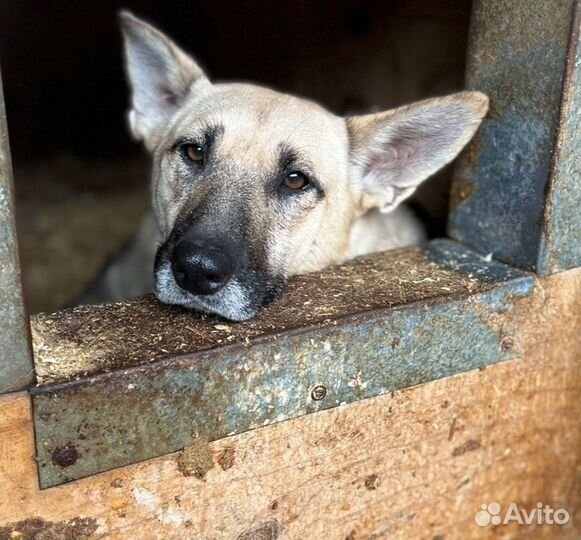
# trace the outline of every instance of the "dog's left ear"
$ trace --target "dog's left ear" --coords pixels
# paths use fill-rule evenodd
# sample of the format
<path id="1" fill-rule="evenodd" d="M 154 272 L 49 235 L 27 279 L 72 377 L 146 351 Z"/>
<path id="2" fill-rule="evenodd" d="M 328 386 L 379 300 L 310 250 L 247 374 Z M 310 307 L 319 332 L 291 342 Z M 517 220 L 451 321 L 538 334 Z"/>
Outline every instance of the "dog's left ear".
<path id="1" fill-rule="evenodd" d="M 354 187 L 362 193 L 362 203 L 365 209 L 377 207 L 386 212 L 393 210 L 397 205 L 412 194 L 420 183 L 455 158 L 475 133 L 488 109 L 488 98 L 480 92 L 462 92 L 442 98 L 431 99 L 390 111 L 374 114 L 346 118 L 350 144 L 350 158 Z"/>
<path id="2" fill-rule="evenodd" d="M 120 16 L 121 25 L 125 46 L 126 68 L 132 92 L 129 120 L 131 130 L 138 140 L 143 140 L 150 150 L 158 143 L 161 132 L 193 87 L 200 88 L 210 84 L 204 73 L 195 61 L 160 31 L 127 11 L 121 11 Z"/>

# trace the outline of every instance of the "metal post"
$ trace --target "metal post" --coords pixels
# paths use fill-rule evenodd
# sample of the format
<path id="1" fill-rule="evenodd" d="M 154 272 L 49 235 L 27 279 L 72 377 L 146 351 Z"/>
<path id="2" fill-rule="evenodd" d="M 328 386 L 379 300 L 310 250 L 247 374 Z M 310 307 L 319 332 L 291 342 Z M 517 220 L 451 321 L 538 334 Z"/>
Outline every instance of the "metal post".
<path id="1" fill-rule="evenodd" d="M 19 260 L 15 228 L 12 171 L 7 125 L 1 76 L 0 74 L 0 393 L 21 390 L 29 386 L 34 380 L 34 369 L 31 352 L 30 344 L 28 318 L 24 307 Z"/>
<path id="2" fill-rule="evenodd" d="M 581 266 L 581 162 L 579 158 L 581 142 L 581 63 L 579 46 L 579 0 L 498 0 L 476 0 L 474 4 L 468 58 L 467 82 L 469 87 L 486 92 L 491 97 L 491 110 L 480 131 L 461 161 L 453 185 L 449 232 L 452 237 L 508 263 L 546 274 Z"/>

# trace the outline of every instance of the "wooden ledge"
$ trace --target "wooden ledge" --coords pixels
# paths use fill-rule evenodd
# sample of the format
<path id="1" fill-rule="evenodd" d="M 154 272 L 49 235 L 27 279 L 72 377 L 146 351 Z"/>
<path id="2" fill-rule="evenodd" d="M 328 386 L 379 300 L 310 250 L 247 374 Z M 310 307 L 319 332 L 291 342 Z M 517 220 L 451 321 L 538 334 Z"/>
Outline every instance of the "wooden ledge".
<path id="1" fill-rule="evenodd" d="M 460 298 L 488 289 L 498 283 L 526 275 L 495 262 L 489 262 L 449 241 L 441 240 L 432 243 L 426 248 L 406 248 L 359 258 L 346 264 L 330 268 L 322 272 L 293 278 L 282 300 L 268 307 L 258 318 L 242 323 L 235 323 L 161 304 L 151 295 L 121 303 L 85 306 L 32 317 L 31 323 L 37 379 L 40 385 L 59 383 L 117 370 L 122 370 L 170 358 L 233 345 L 249 346 L 259 341 L 270 340 L 288 332 L 312 330 L 362 316 L 371 316 L 379 310 L 435 300 Z"/>

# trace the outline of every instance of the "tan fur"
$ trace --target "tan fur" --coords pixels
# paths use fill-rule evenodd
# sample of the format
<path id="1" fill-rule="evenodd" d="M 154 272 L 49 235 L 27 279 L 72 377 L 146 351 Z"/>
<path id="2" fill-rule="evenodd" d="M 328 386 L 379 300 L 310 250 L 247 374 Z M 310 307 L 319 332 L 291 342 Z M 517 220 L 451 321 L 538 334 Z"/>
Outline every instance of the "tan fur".
<path id="1" fill-rule="evenodd" d="M 313 271 L 361 254 L 419 243 L 425 238 L 422 226 L 407 209 L 397 206 L 413 192 L 419 183 L 454 158 L 475 132 L 487 110 L 488 98 L 476 91 L 426 101 L 393 111 L 344 119 L 307 100 L 248 84 L 212 84 L 193 60 L 161 33 L 126 13 L 123 17 L 129 75 L 133 91 L 130 125 L 135 136 L 142 140 L 153 156 L 153 177 L 154 209 L 162 241 L 168 238 L 178 221 L 186 215 L 194 215 L 202 201 L 213 200 L 216 213 L 242 200 L 249 211 L 244 226 L 249 232 L 251 252 L 265 255 L 263 271 L 286 279 L 290 275 Z M 269 194 L 270 171 L 274 171 L 282 147 L 288 146 L 307 163 L 325 195 L 318 200 L 312 190 L 280 202 Z M 224 128 L 213 154 L 213 171 L 204 183 L 184 181 L 184 170 L 173 148 L 177 141 L 199 136 L 204 126 L 218 125 Z M 190 306 L 177 292 L 166 293 L 165 288 L 173 288 L 170 271 L 166 269 L 160 295 L 162 300 Z M 154 67 L 162 65 L 165 88 L 160 92 L 159 107 L 155 101 L 160 81 L 150 81 L 152 67 L 146 64 L 149 53 L 155 55 Z M 211 308 L 215 312 L 234 318 L 227 309 Z"/>
<path id="2" fill-rule="evenodd" d="M 159 194 L 155 212 L 159 216 L 162 236 L 168 235 L 181 210 L 191 202 L 191 194 L 185 192 L 176 198 L 173 189 L 175 182 L 172 178 L 173 165 L 165 155 L 168 147 L 177 139 L 186 136 L 198 125 L 218 123 L 227 127 L 217 151 L 217 157 L 231 169 L 229 179 L 232 196 L 251 192 L 253 213 L 262 230 L 256 234 L 269 234 L 270 258 L 272 268 L 284 268 L 289 275 L 318 269 L 349 256 L 349 233 L 356 215 L 356 200 L 348 185 L 347 134 L 344 122 L 314 103 L 256 86 L 237 84 L 217 84 L 208 91 L 190 97 L 155 151 L 154 188 Z M 276 163 L 278 147 L 282 140 L 290 145 L 317 166 L 316 174 L 327 194 L 321 205 L 312 209 L 295 222 L 289 224 L 265 196 L 263 188 L 253 176 L 253 171 L 269 170 Z"/>

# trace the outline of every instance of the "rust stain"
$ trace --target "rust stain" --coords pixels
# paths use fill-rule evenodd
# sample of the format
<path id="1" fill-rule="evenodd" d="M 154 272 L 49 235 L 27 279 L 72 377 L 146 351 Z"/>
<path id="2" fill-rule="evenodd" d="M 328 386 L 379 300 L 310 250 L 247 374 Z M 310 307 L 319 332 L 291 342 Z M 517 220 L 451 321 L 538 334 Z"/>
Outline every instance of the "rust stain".
<path id="1" fill-rule="evenodd" d="M 218 463 L 224 471 L 229 469 L 233 467 L 235 460 L 235 449 L 232 447 L 228 447 L 221 453 L 218 459 Z"/>
<path id="2" fill-rule="evenodd" d="M 208 441 L 204 439 L 195 433 L 180 454 L 178 460 L 178 468 L 184 476 L 192 476 L 201 480 L 205 480 L 206 473 L 214 467 L 214 462 L 212 453 Z"/>
<path id="3" fill-rule="evenodd" d="M 455 457 L 461 456 L 468 452 L 474 451 L 481 448 L 481 441 L 473 439 L 469 439 L 467 442 L 460 446 L 455 448 L 452 452 L 452 456 Z"/>
<path id="4" fill-rule="evenodd" d="M 110 483 L 111 487 L 116 488 L 122 488 L 123 486 L 123 480 L 120 478 L 114 478 Z"/>
<path id="5" fill-rule="evenodd" d="M 465 203 L 472 196 L 476 189 L 476 184 L 472 181 L 465 178 L 456 178 L 452 185 L 450 197 L 450 210 L 456 210 L 460 205 Z"/>
<path id="6" fill-rule="evenodd" d="M 375 490 L 379 487 L 380 483 L 379 478 L 376 474 L 372 474 L 368 476 L 367 476 L 365 480 L 365 485 L 366 489 L 371 491 Z"/>
<path id="7" fill-rule="evenodd" d="M 75 446 L 70 443 L 65 446 L 61 448 L 56 448 L 52 455 L 52 460 L 54 464 L 64 468 L 72 466 L 78 460 L 79 454 Z"/>
<path id="8" fill-rule="evenodd" d="M 59 522 L 50 522 L 38 517 L 34 517 L 0 527 L 0 540 L 38 540 L 42 539 L 59 540 L 88 540 L 96 537 L 95 532 L 99 526 L 94 518 L 76 518 L 71 520 Z"/>

